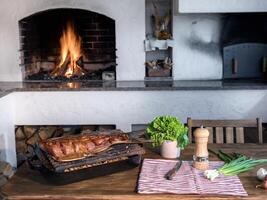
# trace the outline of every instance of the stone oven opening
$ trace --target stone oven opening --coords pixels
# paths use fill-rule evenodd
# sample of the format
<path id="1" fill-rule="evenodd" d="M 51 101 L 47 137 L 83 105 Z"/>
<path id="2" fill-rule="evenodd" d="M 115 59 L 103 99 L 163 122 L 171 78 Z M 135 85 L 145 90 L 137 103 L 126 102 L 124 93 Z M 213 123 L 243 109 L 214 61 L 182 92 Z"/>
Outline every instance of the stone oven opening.
<path id="1" fill-rule="evenodd" d="M 77 9 L 55 9 L 38 13 L 30 16 L 19 21 L 20 37 L 21 64 L 23 75 L 23 79 L 27 81 L 45 81 L 49 80 L 56 81 L 83 80 L 116 80 L 116 54 L 115 21 L 110 18 L 100 14 L 88 11 Z"/>
<path id="2" fill-rule="evenodd" d="M 240 14 L 225 14 L 225 21 L 222 35 L 223 57 L 223 77 L 226 79 L 236 79 L 240 78 L 245 79 L 263 79 L 267 77 L 267 15 L 264 13 L 245 13 Z"/>

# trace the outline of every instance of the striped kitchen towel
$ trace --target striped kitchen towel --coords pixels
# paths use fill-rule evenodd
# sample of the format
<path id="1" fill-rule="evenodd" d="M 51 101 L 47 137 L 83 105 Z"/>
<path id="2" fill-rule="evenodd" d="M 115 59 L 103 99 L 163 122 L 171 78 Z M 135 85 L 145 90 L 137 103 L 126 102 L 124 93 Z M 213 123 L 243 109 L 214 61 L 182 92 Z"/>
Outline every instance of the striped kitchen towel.
<path id="1" fill-rule="evenodd" d="M 192 167 L 192 162 L 188 161 L 184 161 L 181 167 L 175 177 L 171 180 L 166 180 L 164 177 L 167 172 L 174 167 L 177 162 L 172 160 L 148 159 L 144 159 L 138 183 L 138 193 L 143 194 L 152 194 L 162 193 L 183 194 L 216 195 L 248 196 L 248 195 L 238 177 L 239 176 L 221 176 L 216 179 L 212 182 L 206 179 L 203 175 L 203 171 L 198 170 Z M 210 169 L 214 169 L 219 167 L 223 165 L 223 162 L 210 162 Z"/>

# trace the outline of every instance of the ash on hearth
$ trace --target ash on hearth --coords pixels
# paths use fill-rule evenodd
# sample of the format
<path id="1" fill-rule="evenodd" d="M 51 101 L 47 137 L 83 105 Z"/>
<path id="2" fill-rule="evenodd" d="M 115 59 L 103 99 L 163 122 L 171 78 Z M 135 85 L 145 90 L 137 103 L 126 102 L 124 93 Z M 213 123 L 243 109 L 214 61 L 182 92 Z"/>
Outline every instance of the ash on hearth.
<path id="1" fill-rule="evenodd" d="M 113 71 L 115 70 L 115 66 L 110 66 L 112 67 L 107 68 L 104 70 L 99 70 L 95 72 L 85 74 L 81 76 L 80 77 L 75 75 L 71 77 L 61 76 L 51 76 L 50 73 L 45 72 L 41 71 L 37 73 L 25 77 L 25 80 L 30 81 L 28 80 L 33 80 L 37 81 L 41 80 L 48 81 L 62 81 L 66 82 L 73 81 L 80 81 L 91 80 L 95 81 L 98 80 L 102 80 L 103 72 L 108 71 Z"/>

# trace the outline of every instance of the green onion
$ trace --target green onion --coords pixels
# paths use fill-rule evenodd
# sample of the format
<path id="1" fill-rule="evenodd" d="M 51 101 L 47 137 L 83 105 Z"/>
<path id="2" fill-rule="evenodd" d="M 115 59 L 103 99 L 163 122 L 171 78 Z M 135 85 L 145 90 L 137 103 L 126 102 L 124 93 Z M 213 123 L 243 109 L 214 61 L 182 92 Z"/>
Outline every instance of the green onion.
<path id="1" fill-rule="evenodd" d="M 228 154 L 224 152 L 221 150 L 217 151 L 219 152 L 217 153 L 209 149 L 209 152 L 217 156 L 218 158 L 226 163 L 232 162 L 231 161 L 241 157 L 245 155 L 243 155 L 238 153 L 230 153 Z"/>
<path id="2" fill-rule="evenodd" d="M 230 162 L 226 163 L 221 167 L 215 170 L 206 170 L 204 173 L 205 177 L 211 180 L 213 180 L 221 174 L 227 176 L 232 176 L 237 175 L 244 172 L 252 170 L 255 166 L 262 164 L 267 163 L 267 159 L 262 159 L 258 160 L 250 158 L 245 157 L 247 156 L 242 155 L 238 155 L 236 159 L 231 160 Z M 224 154 L 224 158 L 226 158 L 225 156 Z"/>

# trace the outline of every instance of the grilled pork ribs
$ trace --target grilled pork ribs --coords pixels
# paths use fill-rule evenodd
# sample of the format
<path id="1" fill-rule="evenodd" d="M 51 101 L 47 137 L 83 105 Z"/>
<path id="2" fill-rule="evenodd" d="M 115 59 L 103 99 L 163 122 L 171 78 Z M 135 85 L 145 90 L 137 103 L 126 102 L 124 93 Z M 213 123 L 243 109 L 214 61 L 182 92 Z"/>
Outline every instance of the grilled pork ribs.
<path id="1" fill-rule="evenodd" d="M 58 138 L 54 138 L 43 141 L 39 143 L 40 147 L 54 158 L 55 160 L 64 162 L 65 161 L 72 161 L 84 158 L 106 150 L 110 148 L 113 144 L 127 143 L 131 143 L 127 134 L 104 135 L 98 134 L 100 135 L 85 135 L 73 136 L 69 136 Z"/>

